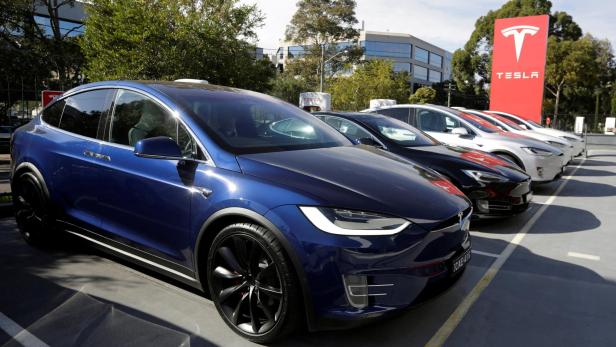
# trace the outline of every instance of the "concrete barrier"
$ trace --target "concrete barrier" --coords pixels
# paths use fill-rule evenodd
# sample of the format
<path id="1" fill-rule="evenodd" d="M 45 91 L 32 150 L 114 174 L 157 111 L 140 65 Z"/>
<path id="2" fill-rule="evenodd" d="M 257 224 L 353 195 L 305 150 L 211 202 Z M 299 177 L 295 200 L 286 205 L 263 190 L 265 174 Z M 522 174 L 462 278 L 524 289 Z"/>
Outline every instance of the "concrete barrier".
<path id="1" fill-rule="evenodd" d="M 592 134 L 588 134 L 587 136 L 587 140 L 586 140 L 588 145 L 601 145 L 616 146 L 616 135 L 593 134 Z"/>

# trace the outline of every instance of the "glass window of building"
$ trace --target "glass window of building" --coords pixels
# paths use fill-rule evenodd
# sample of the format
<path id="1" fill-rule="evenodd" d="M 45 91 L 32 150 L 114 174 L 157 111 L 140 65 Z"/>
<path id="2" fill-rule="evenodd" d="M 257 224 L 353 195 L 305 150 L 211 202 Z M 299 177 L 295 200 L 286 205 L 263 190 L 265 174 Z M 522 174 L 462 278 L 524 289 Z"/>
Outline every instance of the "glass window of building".
<path id="1" fill-rule="evenodd" d="M 305 51 L 304 47 L 300 46 L 289 46 L 288 49 L 288 57 L 291 58 L 299 58 L 304 56 L 305 55 Z"/>
<path id="2" fill-rule="evenodd" d="M 438 83 L 441 82 L 442 77 L 442 73 L 438 71 L 433 70 L 429 70 L 429 81 L 434 83 Z"/>
<path id="3" fill-rule="evenodd" d="M 429 62 L 429 53 L 427 50 L 417 47 L 415 47 L 415 59 L 422 62 L 427 63 Z"/>
<path id="4" fill-rule="evenodd" d="M 405 71 L 409 73 L 411 72 L 410 63 L 394 63 L 393 66 L 394 71 L 397 72 L 403 72 Z"/>
<path id="5" fill-rule="evenodd" d="M 81 23 L 72 22 L 64 20 L 59 20 L 60 33 L 64 36 L 73 37 L 78 36 L 83 34 L 85 29 L 84 25 Z M 35 21 L 45 34 L 46 36 L 51 37 L 53 34 L 52 27 L 50 22 L 50 18 L 36 15 L 38 16 L 34 16 Z"/>
<path id="6" fill-rule="evenodd" d="M 361 45 L 365 50 L 365 56 L 385 57 L 408 58 L 411 56 L 411 44 L 401 43 L 384 42 L 372 41 L 362 41 Z"/>
<path id="7" fill-rule="evenodd" d="M 416 65 L 414 67 L 413 76 L 415 79 L 424 80 L 428 80 L 428 69 L 424 67 Z"/>
<path id="8" fill-rule="evenodd" d="M 435 66 L 441 68 L 442 66 L 442 60 L 443 60 L 442 56 L 439 55 L 434 53 L 430 53 L 429 57 L 430 61 L 430 65 Z"/>

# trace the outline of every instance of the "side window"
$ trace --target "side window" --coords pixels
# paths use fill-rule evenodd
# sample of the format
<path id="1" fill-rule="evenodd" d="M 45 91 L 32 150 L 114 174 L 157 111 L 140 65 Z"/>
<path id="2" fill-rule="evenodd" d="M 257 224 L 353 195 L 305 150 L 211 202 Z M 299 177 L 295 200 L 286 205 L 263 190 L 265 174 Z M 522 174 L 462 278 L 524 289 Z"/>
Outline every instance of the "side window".
<path id="1" fill-rule="evenodd" d="M 397 119 L 406 123 L 409 123 L 409 113 L 410 113 L 408 108 L 388 108 L 390 109 L 386 109 L 375 111 L 380 114 L 381 114 Z"/>
<path id="2" fill-rule="evenodd" d="M 114 111 L 111 118 L 108 137 L 110 142 L 129 146 L 133 146 L 139 141 L 143 139 L 160 136 L 165 136 L 173 139 L 177 142 L 185 157 L 199 157 L 196 144 L 193 138 L 180 122 L 156 102 L 145 96 L 131 91 L 119 90 L 116 98 Z"/>
<path id="3" fill-rule="evenodd" d="M 86 92 L 71 96 L 65 99 L 66 103 L 59 125 L 59 128 L 79 135 L 96 138 L 100 119 L 106 117 L 113 94 L 113 90 L 106 89 L 104 90 L 97 90 Z"/>
<path id="4" fill-rule="evenodd" d="M 456 119 L 449 116 L 445 115 L 445 120 L 446 128 L 447 132 L 451 132 L 453 129 L 461 126 L 461 123 Z"/>
<path id="5" fill-rule="evenodd" d="M 348 120 L 339 117 L 327 116 L 323 120 L 328 124 L 344 135 L 348 138 L 355 142 L 357 142 L 356 140 L 363 138 L 374 138 L 370 133 L 356 124 Z"/>
<path id="6" fill-rule="evenodd" d="M 44 110 L 42 114 L 42 120 L 51 125 L 56 127 L 59 125 L 62 114 L 65 106 L 65 100 L 60 100 Z"/>
<path id="7" fill-rule="evenodd" d="M 417 116 L 419 123 L 420 129 L 424 131 L 435 132 L 441 132 L 445 133 L 448 132 L 448 127 L 453 124 L 449 118 L 442 114 L 431 110 L 419 109 L 417 112 Z"/>

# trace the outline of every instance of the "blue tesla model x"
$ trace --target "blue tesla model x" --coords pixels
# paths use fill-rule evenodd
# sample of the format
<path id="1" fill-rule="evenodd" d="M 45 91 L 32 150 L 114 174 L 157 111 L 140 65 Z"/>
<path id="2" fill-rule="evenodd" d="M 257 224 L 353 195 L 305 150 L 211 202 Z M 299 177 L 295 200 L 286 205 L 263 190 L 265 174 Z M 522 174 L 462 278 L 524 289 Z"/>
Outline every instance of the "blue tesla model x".
<path id="1" fill-rule="evenodd" d="M 25 240 L 35 245 L 48 241 L 59 231 L 67 232 L 104 250 L 208 292 L 224 320 L 235 332 L 255 342 L 266 343 L 285 336 L 305 320 L 311 330 L 349 327 L 409 306 L 432 288 L 447 286 L 460 276 L 470 258 L 469 217 L 472 212 L 469 201 L 442 176 L 402 158 L 370 146 L 355 145 L 325 123 L 287 103 L 262 94 L 201 83 L 171 82 L 111 82 L 92 83 L 69 91 L 43 110 L 42 114 L 15 132 L 11 142 L 12 168 L 11 181 L 17 222 Z"/>

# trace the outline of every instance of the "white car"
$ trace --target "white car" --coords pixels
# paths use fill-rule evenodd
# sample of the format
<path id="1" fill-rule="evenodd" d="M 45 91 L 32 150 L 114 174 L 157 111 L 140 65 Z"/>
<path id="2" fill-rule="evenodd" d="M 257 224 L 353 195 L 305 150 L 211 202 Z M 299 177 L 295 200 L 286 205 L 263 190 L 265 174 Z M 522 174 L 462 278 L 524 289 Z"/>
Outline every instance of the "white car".
<path id="1" fill-rule="evenodd" d="M 534 182 L 548 182 L 557 179 L 563 171 L 562 161 L 564 153 L 559 149 L 543 142 L 513 134 L 504 132 L 490 123 L 474 115 L 446 107 L 433 105 L 407 105 L 388 106 L 367 110 L 363 112 L 375 112 L 404 121 L 422 130 L 443 143 L 455 146 L 467 147 L 489 152 L 516 164 L 528 174 Z"/>
<path id="2" fill-rule="evenodd" d="M 572 143 L 564 139 L 532 130 L 527 130 L 519 126 L 517 123 L 510 120 L 497 114 L 455 107 L 455 108 L 478 116 L 491 123 L 504 131 L 535 139 L 541 141 L 558 148 L 564 152 L 563 161 L 563 165 L 567 165 L 574 157 L 573 151 L 574 147 Z"/>
<path id="3" fill-rule="evenodd" d="M 573 152 L 575 157 L 581 155 L 584 151 L 585 146 L 584 139 L 581 137 L 568 132 L 557 130 L 558 129 L 545 128 L 531 120 L 526 120 L 518 116 L 504 112 L 498 111 L 487 111 L 485 112 L 496 114 L 511 120 L 515 122 L 520 126 L 525 129 L 532 130 L 549 135 L 555 136 L 569 141 L 573 144 L 574 148 Z"/>

